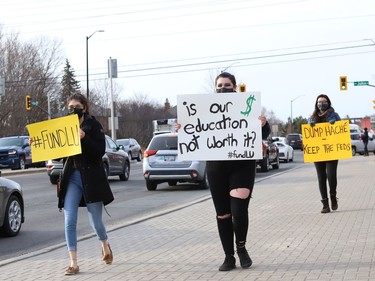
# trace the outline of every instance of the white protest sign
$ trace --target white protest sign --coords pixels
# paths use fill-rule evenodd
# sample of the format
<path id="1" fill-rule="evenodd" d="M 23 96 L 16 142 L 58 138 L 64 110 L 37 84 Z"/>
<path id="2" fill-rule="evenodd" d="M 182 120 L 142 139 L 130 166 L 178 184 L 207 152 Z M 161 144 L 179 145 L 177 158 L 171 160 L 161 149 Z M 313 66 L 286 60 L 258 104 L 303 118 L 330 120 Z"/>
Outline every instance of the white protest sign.
<path id="1" fill-rule="evenodd" d="M 181 95 L 177 96 L 177 119 L 181 127 L 178 132 L 178 152 L 180 160 L 239 160 L 262 159 L 262 145 L 261 122 L 258 118 L 261 114 L 261 99 L 260 92 L 246 92 L 244 93 L 232 93 Z"/>

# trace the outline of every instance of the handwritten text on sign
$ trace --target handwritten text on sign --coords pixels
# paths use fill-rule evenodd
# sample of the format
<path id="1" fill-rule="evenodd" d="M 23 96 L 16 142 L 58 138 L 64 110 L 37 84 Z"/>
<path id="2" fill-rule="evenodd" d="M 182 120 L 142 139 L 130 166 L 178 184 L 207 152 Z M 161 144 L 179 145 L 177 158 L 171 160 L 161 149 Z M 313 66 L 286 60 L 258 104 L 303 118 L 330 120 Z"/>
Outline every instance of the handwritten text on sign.
<path id="1" fill-rule="evenodd" d="M 75 114 L 68 116 L 27 125 L 30 137 L 32 141 L 31 145 L 32 155 L 32 162 L 45 161 L 51 159 L 55 159 L 69 156 L 79 154 L 81 153 L 81 145 L 79 135 L 79 123 L 78 116 Z"/>
<path id="2" fill-rule="evenodd" d="M 262 146 L 261 123 L 258 118 L 261 113 L 261 98 L 259 92 L 248 92 L 246 93 L 227 93 L 215 94 L 183 95 L 177 96 L 177 109 L 178 121 L 181 125 L 178 135 L 178 146 L 179 158 L 183 160 L 237 160 L 262 159 Z"/>
<path id="3" fill-rule="evenodd" d="M 318 123 L 312 127 L 308 124 L 302 125 L 302 133 L 304 157 L 304 162 L 315 162 L 351 158 L 352 154 L 349 120 L 343 120 L 341 121 L 336 121 L 333 125 L 328 122 L 322 123 Z"/>

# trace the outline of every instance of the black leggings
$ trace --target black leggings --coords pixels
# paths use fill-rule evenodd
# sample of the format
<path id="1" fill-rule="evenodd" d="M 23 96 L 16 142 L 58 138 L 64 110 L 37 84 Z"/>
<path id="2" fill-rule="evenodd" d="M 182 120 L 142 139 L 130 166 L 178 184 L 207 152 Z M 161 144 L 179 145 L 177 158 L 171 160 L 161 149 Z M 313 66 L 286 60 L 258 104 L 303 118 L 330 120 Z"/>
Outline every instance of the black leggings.
<path id="1" fill-rule="evenodd" d="M 337 178 L 337 172 L 338 160 L 334 160 L 332 161 L 331 161 L 314 162 L 317 173 L 320 193 L 322 199 L 326 199 L 328 198 L 327 189 L 327 178 L 328 180 L 330 190 L 330 194 L 332 194 L 332 196 L 336 196 Z"/>
<path id="2" fill-rule="evenodd" d="M 217 216 L 218 229 L 220 238 L 225 254 L 234 254 L 234 234 L 235 234 L 237 246 L 243 247 L 246 241 L 248 229 L 248 208 L 250 199 L 254 184 L 256 164 L 255 160 L 237 160 L 233 161 L 211 161 L 207 162 L 207 175 L 210 187 L 211 193 Z M 237 198 L 230 196 L 230 191 L 237 188 L 246 188 L 250 190 L 250 195 L 245 199 Z M 229 218 L 218 218 L 225 215 L 229 215 Z"/>

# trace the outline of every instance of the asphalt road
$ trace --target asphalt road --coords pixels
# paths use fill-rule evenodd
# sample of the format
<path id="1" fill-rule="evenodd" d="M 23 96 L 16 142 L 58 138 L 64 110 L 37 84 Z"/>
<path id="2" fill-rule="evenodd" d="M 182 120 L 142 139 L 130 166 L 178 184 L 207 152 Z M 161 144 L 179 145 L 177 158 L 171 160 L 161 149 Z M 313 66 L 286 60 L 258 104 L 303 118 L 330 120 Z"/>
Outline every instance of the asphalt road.
<path id="1" fill-rule="evenodd" d="M 24 190 L 25 212 L 26 219 L 18 236 L 10 238 L 0 237 L 0 261 L 46 248 L 65 244 L 64 231 L 64 217 L 57 207 L 56 186 L 51 184 L 44 169 L 39 168 L 11 173 L 7 170 L 2 170 L 2 176 L 11 179 L 20 183 Z M 142 174 L 142 166 L 141 162 L 132 161 L 131 166 L 130 180 L 125 182 L 119 181 L 118 177 L 109 177 L 110 184 L 116 200 L 106 207 L 109 215 L 104 213 L 103 217 L 110 236 L 110 231 L 155 215 L 161 215 L 166 212 L 179 208 L 196 201 L 205 200 L 210 198 L 209 190 L 199 189 L 196 185 L 188 184 L 169 187 L 167 183 L 159 185 L 156 191 L 147 191 Z M 266 173 L 257 173 L 256 181 L 265 180 L 269 177 L 282 172 L 289 172 L 303 163 L 302 152 L 296 150 L 294 162 L 280 164 L 280 169 L 270 171 Z M 86 208 L 80 208 L 78 224 L 78 236 L 82 237 L 94 235 L 88 221 Z"/>

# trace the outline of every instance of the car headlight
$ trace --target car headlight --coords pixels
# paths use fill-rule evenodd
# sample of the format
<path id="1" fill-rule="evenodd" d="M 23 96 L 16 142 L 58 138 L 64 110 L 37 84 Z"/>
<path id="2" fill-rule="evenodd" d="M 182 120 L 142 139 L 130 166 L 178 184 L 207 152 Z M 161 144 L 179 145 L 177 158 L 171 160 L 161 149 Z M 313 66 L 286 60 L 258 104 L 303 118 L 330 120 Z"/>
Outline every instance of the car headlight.
<path id="1" fill-rule="evenodd" d="M 12 149 L 14 150 L 9 150 L 8 153 L 9 156 L 12 157 L 17 155 L 17 150 L 16 150 Z"/>

